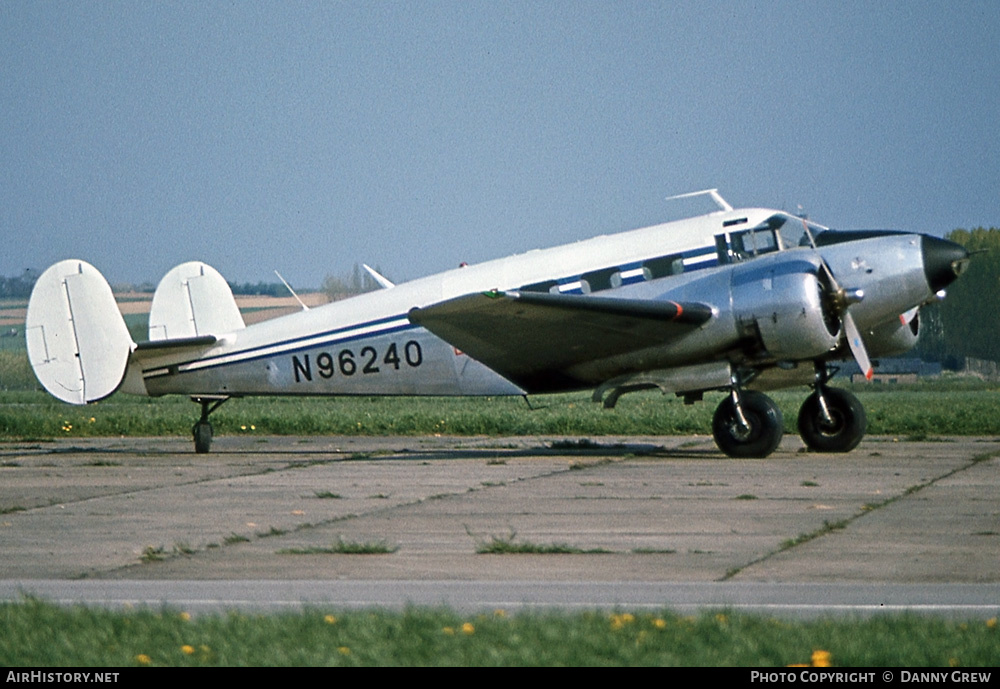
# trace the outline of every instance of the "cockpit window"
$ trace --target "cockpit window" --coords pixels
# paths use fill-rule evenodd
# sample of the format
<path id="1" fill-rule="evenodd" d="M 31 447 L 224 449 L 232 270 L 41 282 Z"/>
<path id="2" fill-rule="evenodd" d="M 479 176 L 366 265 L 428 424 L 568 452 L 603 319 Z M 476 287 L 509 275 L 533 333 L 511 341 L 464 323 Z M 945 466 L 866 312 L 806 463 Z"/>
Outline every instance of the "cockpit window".
<path id="1" fill-rule="evenodd" d="M 716 240 L 717 250 L 720 263 L 729 263 L 748 260 L 764 254 L 813 244 L 809 234 L 815 237 L 826 229 L 802 218 L 779 212 L 753 228 L 731 233 L 717 235 Z"/>
<path id="2" fill-rule="evenodd" d="M 767 253 L 778 251 L 779 245 L 775 231 L 766 227 L 758 227 L 751 230 L 730 234 L 730 248 L 734 258 L 738 260 L 746 260 Z"/>
<path id="3" fill-rule="evenodd" d="M 781 214 L 770 217 L 760 227 L 767 227 L 777 232 L 780 238 L 782 250 L 800 246 L 810 246 L 812 242 L 806 231 L 807 226 L 813 237 L 825 229 L 802 218 Z"/>

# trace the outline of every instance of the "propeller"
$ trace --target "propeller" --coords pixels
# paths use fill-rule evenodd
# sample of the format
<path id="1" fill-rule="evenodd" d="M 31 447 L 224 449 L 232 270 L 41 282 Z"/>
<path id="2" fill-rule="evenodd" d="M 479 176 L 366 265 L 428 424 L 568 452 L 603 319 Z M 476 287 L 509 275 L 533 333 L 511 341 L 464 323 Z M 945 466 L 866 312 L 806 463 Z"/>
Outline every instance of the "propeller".
<path id="1" fill-rule="evenodd" d="M 866 380 L 871 380 L 874 373 L 873 367 L 863 342 L 860 331 L 849 309 L 850 305 L 858 303 L 864 299 L 864 291 L 860 289 L 846 289 L 840 285 L 825 259 L 821 258 L 821 267 L 827 277 L 828 297 L 839 318 L 851 352 Z M 803 227 L 813 249 L 817 250 L 817 245 L 805 219 L 802 219 Z"/>

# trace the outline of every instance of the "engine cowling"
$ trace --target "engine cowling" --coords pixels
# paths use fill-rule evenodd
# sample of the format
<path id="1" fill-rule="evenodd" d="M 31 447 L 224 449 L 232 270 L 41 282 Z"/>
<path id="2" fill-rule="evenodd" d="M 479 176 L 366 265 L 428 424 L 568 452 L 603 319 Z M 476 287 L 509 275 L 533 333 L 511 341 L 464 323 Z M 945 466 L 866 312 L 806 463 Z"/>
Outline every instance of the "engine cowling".
<path id="1" fill-rule="evenodd" d="M 837 346 L 840 334 L 840 323 L 824 295 L 826 290 L 815 272 L 804 270 L 790 270 L 788 266 L 777 265 L 765 270 L 755 270 L 738 278 L 734 276 L 733 287 L 733 299 L 738 325 L 745 336 L 755 337 L 770 356 L 778 360 L 800 360 L 820 357 Z"/>

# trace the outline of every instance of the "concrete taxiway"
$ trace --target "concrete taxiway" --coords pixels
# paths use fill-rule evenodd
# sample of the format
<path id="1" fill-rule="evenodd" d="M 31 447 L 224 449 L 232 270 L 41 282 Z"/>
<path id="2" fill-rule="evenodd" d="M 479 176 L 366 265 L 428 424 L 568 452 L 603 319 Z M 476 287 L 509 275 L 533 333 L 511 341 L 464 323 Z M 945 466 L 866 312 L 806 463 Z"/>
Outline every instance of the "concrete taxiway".
<path id="1" fill-rule="evenodd" d="M 342 605 L 454 604 L 460 606 L 741 606 L 754 609 L 943 610 L 994 617 L 1000 609 L 1000 438 L 958 438 L 919 443 L 874 436 L 846 456 L 805 452 L 798 438 L 788 438 L 768 460 L 725 459 L 708 437 L 590 438 L 260 437 L 249 435 L 217 439 L 211 455 L 195 455 L 187 438 L 65 439 L 50 443 L 0 443 L 0 598 L 11 599 L 27 592 L 55 599 L 109 603 L 162 602 L 208 608 L 230 605 L 281 606 L 325 602 Z M 340 543 L 392 552 L 356 554 L 336 552 Z M 515 546 L 530 552 L 488 554 Z"/>

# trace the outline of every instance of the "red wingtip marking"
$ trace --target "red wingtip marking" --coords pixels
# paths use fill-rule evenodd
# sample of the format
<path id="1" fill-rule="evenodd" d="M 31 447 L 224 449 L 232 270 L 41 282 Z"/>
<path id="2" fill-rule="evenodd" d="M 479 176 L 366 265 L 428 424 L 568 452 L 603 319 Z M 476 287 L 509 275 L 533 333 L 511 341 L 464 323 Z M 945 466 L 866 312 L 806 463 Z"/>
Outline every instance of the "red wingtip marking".
<path id="1" fill-rule="evenodd" d="M 873 377 L 873 369 L 870 368 L 865 374 L 866 379 L 870 381 Z"/>
<path id="2" fill-rule="evenodd" d="M 683 308 L 680 304 L 675 302 L 670 302 L 674 304 L 677 309 L 677 313 L 675 315 L 672 320 L 676 320 L 677 319 L 681 316 L 683 312 Z"/>

